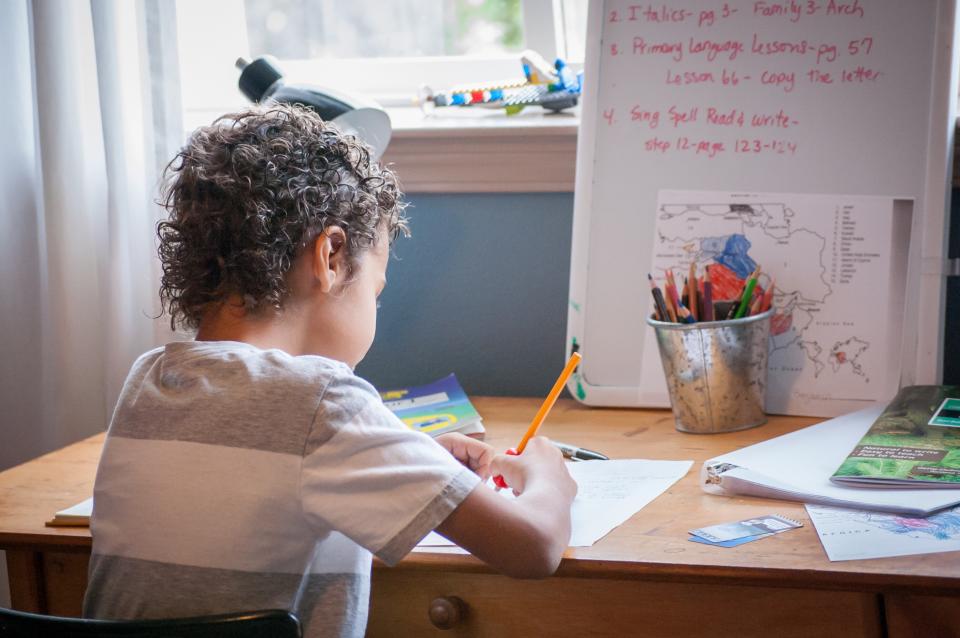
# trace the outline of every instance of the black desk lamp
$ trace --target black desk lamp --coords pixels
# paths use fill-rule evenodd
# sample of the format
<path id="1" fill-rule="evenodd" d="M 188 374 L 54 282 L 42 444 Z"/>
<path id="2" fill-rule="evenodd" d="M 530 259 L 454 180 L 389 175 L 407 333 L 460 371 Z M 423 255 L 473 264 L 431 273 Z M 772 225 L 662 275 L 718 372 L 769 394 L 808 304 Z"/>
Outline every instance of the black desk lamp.
<path id="1" fill-rule="evenodd" d="M 362 101 L 329 89 L 309 85 L 285 84 L 282 73 L 271 56 L 261 56 L 249 63 L 243 58 L 238 58 L 236 65 L 240 70 L 239 87 L 242 93 L 255 103 L 272 99 L 278 102 L 301 104 L 312 109 L 325 120 L 333 122 L 344 131 L 354 135 L 368 144 L 373 150 L 373 160 L 379 160 L 389 143 L 392 131 L 389 116 L 376 103 Z"/>

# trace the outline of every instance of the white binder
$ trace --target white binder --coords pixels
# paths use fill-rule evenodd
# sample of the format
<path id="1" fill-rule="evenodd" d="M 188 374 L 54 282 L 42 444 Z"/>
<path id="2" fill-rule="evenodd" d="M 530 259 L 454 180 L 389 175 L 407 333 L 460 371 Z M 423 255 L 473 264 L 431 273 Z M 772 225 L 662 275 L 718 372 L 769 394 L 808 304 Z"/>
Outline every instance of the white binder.
<path id="1" fill-rule="evenodd" d="M 888 489 L 845 487 L 830 482 L 830 478 L 883 410 L 885 406 L 877 406 L 839 417 L 705 461 L 700 471 L 700 485 L 708 493 L 728 496 L 741 495 L 780 499 L 917 516 L 926 516 L 940 509 L 960 504 L 960 489 Z"/>

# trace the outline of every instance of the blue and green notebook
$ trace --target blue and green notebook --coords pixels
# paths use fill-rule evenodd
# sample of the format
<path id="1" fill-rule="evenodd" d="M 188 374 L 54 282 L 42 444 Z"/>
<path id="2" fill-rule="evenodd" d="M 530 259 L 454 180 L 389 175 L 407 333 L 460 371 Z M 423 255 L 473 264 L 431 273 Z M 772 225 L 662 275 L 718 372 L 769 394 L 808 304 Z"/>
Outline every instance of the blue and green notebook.
<path id="1" fill-rule="evenodd" d="M 392 411 L 410 428 L 434 437 L 451 432 L 459 432 L 466 435 L 482 438 L 485 431 L 481 417 L 472 404 L 453 373 L 446 377 L 425 385 L 380 392 L 385 405 Z"/>

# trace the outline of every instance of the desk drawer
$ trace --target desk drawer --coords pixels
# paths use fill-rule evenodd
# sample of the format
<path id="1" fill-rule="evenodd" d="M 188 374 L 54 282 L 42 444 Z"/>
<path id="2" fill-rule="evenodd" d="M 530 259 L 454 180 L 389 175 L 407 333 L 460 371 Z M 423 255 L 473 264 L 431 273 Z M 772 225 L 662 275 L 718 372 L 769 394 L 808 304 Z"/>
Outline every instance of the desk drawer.
<path id="1" fill-rule="evenodd" d="M 409 571 L 401 569 L 374 569 L 368 636 L 415 636 L 428 635 L 481 637 L 569 635 L 645 635 L 665 638 L 707 635 L 770 638 L 833 636 L 878 638 L 881 633 L 879 596 L 872 594 L 794 589 L 646 582 L 632 580 L 553 578 L 542 581 L 518 581 L 495 575 Z M 454 597 L 464 602 L 463 614 L 449 631 L 440 631 L 430 622 L 429 609 L 434 600 Z"/>
<path id="2" fill-rule="evenodd" d="M 914 636 L 927 636 L 939 638 L 960 638 L 960 596 L 929 596 L 898 593 L 885 596 L 885 608 L 889 638 L 910 638 Z"/>

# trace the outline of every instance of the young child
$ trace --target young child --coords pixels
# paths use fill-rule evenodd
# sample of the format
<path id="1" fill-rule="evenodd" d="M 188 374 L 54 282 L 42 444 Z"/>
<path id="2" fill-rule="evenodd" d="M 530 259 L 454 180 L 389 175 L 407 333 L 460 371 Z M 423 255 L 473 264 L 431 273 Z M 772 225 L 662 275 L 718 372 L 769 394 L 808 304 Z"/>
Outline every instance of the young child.
<path id="1" fill-rule="evenodd" d="M 408 429 L 385 407 L 373 387 L 352 372 L 375 338 L 377 297 L 385 286 L 390 243 L 407 229 L 397 180 L 391 171 L 370 161 L 368 148 L 303 108 L 274 105 L 229 115 L 197 131 L 169 167 L 165 202 L 171 217 L 158 225 L 163 273 L 160 294 L 172 323 L 197 330 L 195 341 L 171 343 L 142 355 L 134 364 L 119 398 L 98 470 L 92 521 L 93 547 L 84 614 L 100 618 L 161 618 L 272 608 L 290 609 L 301 618 L 306 636 L 364 634 L 373 554 L 393 566 L 427 533 L 435 529 L 503 573 L 519 577 L 544 577 L 555 571 L 570 535 L 570 506 L 576 491 L 559 452 L 542 437 L 534 438 L 521 456 L 494 455 L 491 446 L 457 434 L 434 439 Z M 519 496 L 515 502 L 502 498 L 481 481 L 500 473 Z"/>

